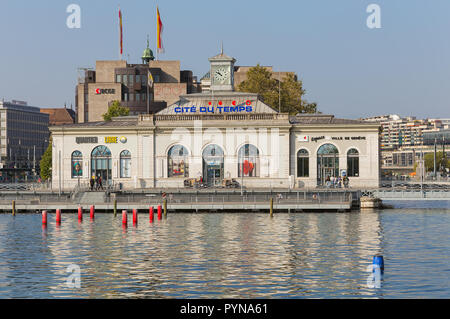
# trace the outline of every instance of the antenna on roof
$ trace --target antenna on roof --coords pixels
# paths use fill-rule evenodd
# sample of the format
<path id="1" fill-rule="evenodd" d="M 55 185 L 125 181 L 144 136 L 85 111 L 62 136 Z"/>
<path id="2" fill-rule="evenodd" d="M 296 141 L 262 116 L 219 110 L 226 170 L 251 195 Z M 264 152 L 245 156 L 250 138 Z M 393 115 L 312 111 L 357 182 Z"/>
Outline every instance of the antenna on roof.
<path id="1" fill-rule="evenodd" d="M 225 54 L 224 53 L 223 46 L 223 39 L 221 42 L 221 55 Z"/>

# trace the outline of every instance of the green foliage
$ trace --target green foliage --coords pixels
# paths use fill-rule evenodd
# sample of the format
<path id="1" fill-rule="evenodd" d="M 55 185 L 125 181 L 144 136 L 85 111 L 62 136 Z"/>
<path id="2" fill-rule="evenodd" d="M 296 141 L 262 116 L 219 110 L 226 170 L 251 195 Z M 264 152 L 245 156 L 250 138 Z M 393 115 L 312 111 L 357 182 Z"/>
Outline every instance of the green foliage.
<path id="1" fill-rule="evenodd" d="M 425 154 L 424 158 L 425 160 L 425 165 L 426 171 L 433 171 L 434 169 L 434 151 L 433 153 L 429 153 Z M 436 167 L 437 171 L 439 171 L 441 167 L 441 165 L 443 158 L 443 152 L 441 151 L 436 153 Z M 446 166 L 444 167 L 448 168 L 450 164 L 450 161 L 447 157 L 446 160 Z"/>
<path id="2" fill-rule="evenodd" d="M 45 181 L 51 179 L 52 175 L 52 138 L 50 137 L 49 145 L 48 146 L 40 161 L 40 175 L 42 180 Z"/>
<path id="3" fill-rule="evenodd" d="M 129 115 L 129 108 L 125 107 L 122 106 L 119 101 L 113 101 L 113 102 L 109 108 L 108 107 L 108 112 L 102 115 L 104 120 L 107 121 L 112 121 L 110 120 L 114 117 L 122 116 L 126 116 Z"/>
<path id="4" fill-rule="evenodd" d="M 303 99 L 304 94 L 306 93 L 302 86 L 303 85 L 302 81 L 298 81 L 293 73 L 288 73 L 280 82 L 276 79 L 273 78 L 273 75 L 269 70 L 259 65 L 249 69 L 246 80 L 240 83 L 237 89 L 238 91 L 245 92 L 256 93 L 260 95 L 266 104 L 279 111 L 280 99 L 281 101 L 281 112 L 288 113 L 294 115 L 298 113 L 317 113 L 317 103 L 309 103 Z"/>

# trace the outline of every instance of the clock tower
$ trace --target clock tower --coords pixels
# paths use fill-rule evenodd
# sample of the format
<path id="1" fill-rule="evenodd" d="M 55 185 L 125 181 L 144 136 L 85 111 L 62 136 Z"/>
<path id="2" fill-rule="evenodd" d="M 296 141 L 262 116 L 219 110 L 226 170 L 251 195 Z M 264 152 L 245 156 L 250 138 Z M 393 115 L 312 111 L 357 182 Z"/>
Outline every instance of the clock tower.
<path id="1" fill-rule="evenodd" d="M 210 71 L 211 87 L 211 91 L 234 91 L 234 64 L 236 61 L 235 59 L 224 54 L 222 47 L 222 51 L 220 54 L 213 57 L 209 59 L 210 63 Z"/>

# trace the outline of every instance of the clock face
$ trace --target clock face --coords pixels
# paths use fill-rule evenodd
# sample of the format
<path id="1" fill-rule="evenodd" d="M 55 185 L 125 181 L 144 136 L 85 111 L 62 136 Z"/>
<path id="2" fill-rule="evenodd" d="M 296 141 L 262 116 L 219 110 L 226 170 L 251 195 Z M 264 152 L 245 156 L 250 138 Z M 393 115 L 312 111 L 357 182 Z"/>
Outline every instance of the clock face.
<path id="1" fill-rule="evenodd" d="M 229 79 L 230 73 L 227 69 L 223 67 L 219 67 L 219 68 L 215 70 L 214 75 L 214 79 L 216 83 L 225 84 L 228 79 Z"/>

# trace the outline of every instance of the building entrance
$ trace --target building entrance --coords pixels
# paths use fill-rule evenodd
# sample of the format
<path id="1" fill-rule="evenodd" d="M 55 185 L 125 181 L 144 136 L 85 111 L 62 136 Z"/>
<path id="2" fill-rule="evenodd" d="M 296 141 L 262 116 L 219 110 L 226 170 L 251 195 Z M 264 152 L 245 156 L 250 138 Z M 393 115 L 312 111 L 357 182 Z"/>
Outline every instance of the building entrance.
<path id="1" fill-rule="evenodd" d="M 319 149 L 317 153 L 317 184 L 320 186 L 325 185 L 328 178 L 335 177 L 339 176 L 339 154 L 337 149 L 334 145 L 330 144 L 323 144 Z"/>
<path id="2" fill-rule="evenodd" d="M 205 183 L 211 187 L 221 186 L 224 176 L 224 154 L 222 149 L 217 145 L 208 145 L 203 152 L 203 175 Z"/>
<path id="3" fill-rule="evenodd" d="M 102 184 L 105 185 L 109 184 L 109 183 L 112 178 L 112 172 L 111 170 L 112 166 L 111 153 L 109 149 L 105 146 L 98 146 L 92 151 L 91 158 L 91 179 L 93 176 L 102 178 Z"/>

